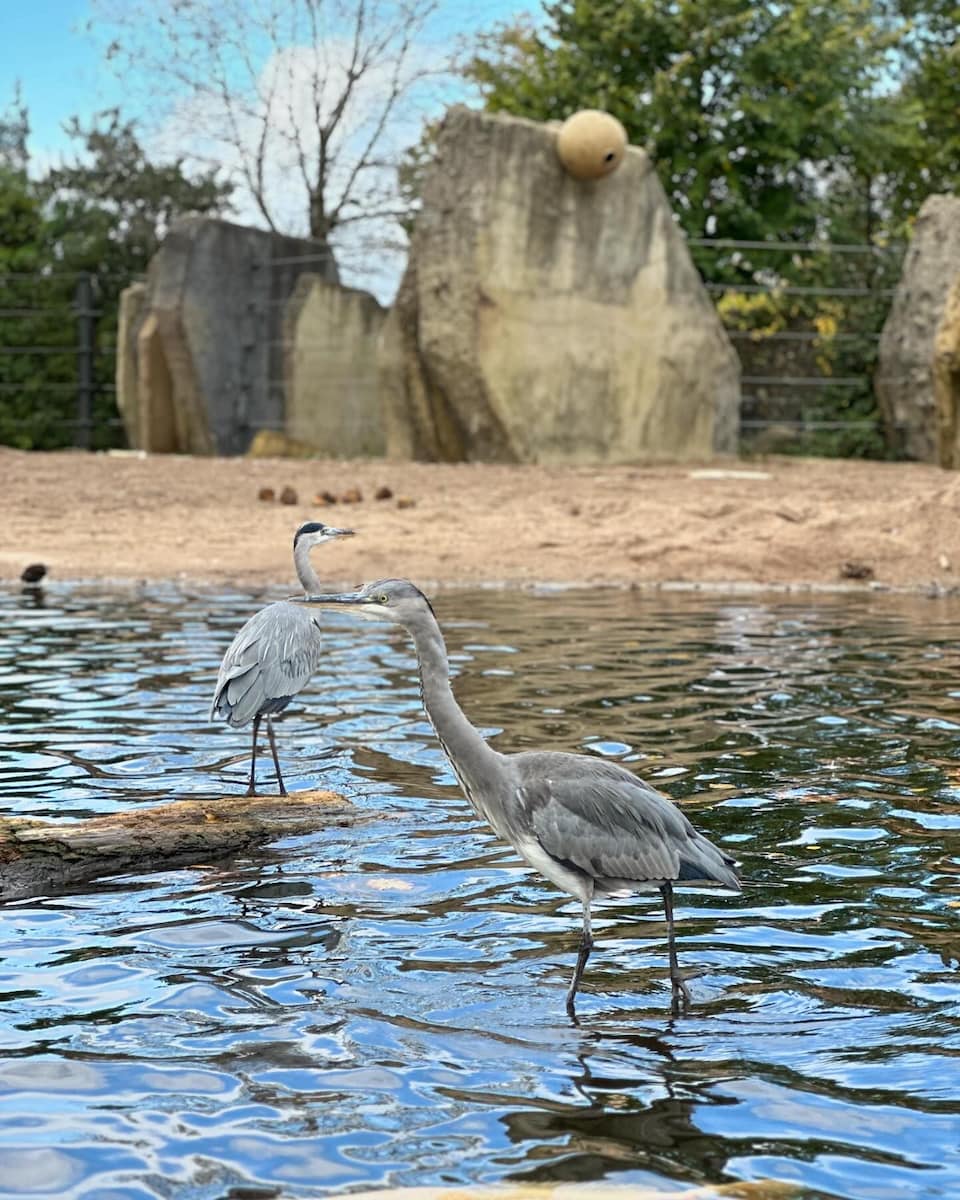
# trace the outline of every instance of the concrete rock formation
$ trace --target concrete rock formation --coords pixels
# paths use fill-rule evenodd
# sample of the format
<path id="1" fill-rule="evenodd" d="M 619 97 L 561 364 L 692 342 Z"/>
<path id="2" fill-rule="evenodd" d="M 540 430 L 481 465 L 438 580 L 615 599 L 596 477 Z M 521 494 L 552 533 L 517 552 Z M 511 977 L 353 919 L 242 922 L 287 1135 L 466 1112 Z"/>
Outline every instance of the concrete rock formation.
<path id="1" fill-rule="evenodd" d="M 943 317 L 948 290 L 960 272 L 960 196 L 934 195 L 927 198 L 919 212 L 901 276 L 881 337 L 875 385 L 891 448 L 911 458 L 929 462 L 938 462 L 938 422 L 933 377 L 934 342 Z"/>
<path id="2" fill-rule="evenodd" d="M 143 293 L 128 289 L 118 331 L 117 399 L 132 445 L 150 451 L 229 455 L 243 453 L 257 429 L 284 427 L 282 320 L 284 307 L 301 273 L 322 269 L 326 277 L 336 282 L 336 266 L 318 244 L 206 218 L 192 217 L 175 222 L 151 264 Z"/>
<path id="3" fill-rule="evenodd" d="M 951 469 L 960 469 L 960 272 L 948 293 L 942 318 L 934 340 L 933 384 L 937 418 L 938 456 L 941 466 Z"/>
<path id="4" fill-rule="evenodd" d="M 386 312 L 369 293 L 344 287 L 312 273 L 301 276 L 287 305 L 284 320 L 285 370 L 285 430 L 291 438 L 307 443 L 325 456 L 343 458 L 382 456 L 385 448 L 378 386 L 377 347 Z"/>
<path id="5" fill-rule="evenodd" d="M 116 363 L 116 393 L 118 409 L 123 422 L 128 444 L 132 447 L 141 447 L 148 443 L 154 446 L 167 440 L 163 431 L 141 431 L 141 427 L 147 423 L 147 415 L 141 410 L 136 349 L 136 333 L 141 323 L 146 301 L 147 289 L 144 283 L 136 282 L 121 291 L 119 300 Z"/>
<path id="6" fill-rule="evenodd" d="M 739 402 L 739 363 L 689 255 L 647 154 L 631 146 L 616 172 L 593 183 L 573 180 L 556 157 L 556 127 L 457 107 L 449 111 L 438 134 L 436 159 L 428 173 L 407 270 L 381 339 L 381 377 L 388 450 L 392 456 L 428 459 L 536 462 L 627 462 L 653 458 L 706 456 L 736 450 Z"/>
<path id="7" fill-rule="evenodd" d="M 292 438 L 281 430 L 262 430 L 255 434 L 246 452 L 246 456 L 252 458 L 294 458 L 307 459 L 321 456 L 317 446 Z"/>

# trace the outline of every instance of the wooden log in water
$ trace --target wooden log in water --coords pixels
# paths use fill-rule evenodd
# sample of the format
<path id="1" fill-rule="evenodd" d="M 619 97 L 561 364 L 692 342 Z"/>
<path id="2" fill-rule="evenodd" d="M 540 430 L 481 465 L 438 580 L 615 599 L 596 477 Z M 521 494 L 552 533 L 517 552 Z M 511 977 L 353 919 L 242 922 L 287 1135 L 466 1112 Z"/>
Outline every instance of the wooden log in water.
<path id="1" fill-rule="evenodd" d="M 63 891 L 78 883 L 110 875 L 152 872 L 208 862 L 246 851 L 273 839 L 356 822 L 360 815 L 342 794 L 312 789 L 284 796 L 224 796 L 207 799 L 187 799 L 72 822 L 16 817 L 0 818 L 0 901 L 11 901 Z"/>

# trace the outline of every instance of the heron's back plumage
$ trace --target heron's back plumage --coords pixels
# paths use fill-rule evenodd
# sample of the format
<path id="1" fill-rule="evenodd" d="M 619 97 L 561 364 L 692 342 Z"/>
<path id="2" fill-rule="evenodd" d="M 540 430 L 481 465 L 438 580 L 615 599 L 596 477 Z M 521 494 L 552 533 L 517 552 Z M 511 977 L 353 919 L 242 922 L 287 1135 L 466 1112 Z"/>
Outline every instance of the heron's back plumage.
<path id="1" fill-rule="evenodd" d="M 593 880 L 597 890 L 611 890 L 635 884 L 657 884 L 667 881 L 741 888 L 733 860 L 700 834 L 671 800 L 620 765 L 579 755 L 544 752 L 526 752 L 510 756 L 518 773 L 519 821 L 548 855 L 565 868 Z"/>
<path id="2" fill-rule="evenodd" d="M 211 719 L 217 715 L 238 728 L 258 715 L 279 712 L 304 688 L 320 665 L 322 650 L 319 625 L 309 609 L 284 601 L 268 605 L 250 618 L 238 632 L 227 651 L 221 664 L 210 712 Z"/>

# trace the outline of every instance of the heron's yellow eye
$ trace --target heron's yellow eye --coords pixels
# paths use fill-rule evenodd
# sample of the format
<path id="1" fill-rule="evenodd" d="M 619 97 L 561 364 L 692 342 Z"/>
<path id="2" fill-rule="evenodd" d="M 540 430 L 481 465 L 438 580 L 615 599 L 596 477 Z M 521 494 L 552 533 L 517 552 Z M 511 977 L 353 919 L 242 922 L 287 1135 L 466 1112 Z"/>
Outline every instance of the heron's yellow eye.
<path id="1" fill-rule="evenodd" d="M 378 597 L 378 603 L 382 605 L 387 605 L 389 601 L 389 596 L 385 593 L 381 593 Z"/>

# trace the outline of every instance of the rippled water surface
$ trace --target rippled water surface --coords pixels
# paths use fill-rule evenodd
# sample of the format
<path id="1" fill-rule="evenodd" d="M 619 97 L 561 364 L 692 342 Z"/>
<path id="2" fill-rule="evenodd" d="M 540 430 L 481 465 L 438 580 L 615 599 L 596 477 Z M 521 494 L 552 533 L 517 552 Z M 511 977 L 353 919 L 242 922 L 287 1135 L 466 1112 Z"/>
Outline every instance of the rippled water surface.
<path id="1" fill-rule="evenodd" d="M 596 941 L 574 1025 L 562 1006 L 579 936 L 577 907 L 531 873 L 469 813 L 420 709 L 414 664 L 404 634 L 337 615 L 329 620 L 328 667 L 277 726 L 284 770 L 292 787 L 329 786 L 349 794 L 368 819 L 355 826 L 277 842 L 254 857 L 86 885 L 73 893 L 0 906 L 0 1189 L 4 1195 L 119 1198 L 315 1197 L 385 1184 L 600 1180 L 667 1187 L 765 1177 L 800 1182 L 802 1195 L 883 1198 L 960 1196 L 960 743 L 960 602 L 875 596 L 814 599 L 450 592 L 437 599 L 465 708 L 501 749 L 570 748 L 625 761 L 675 798 L 707 834 L 740 858 L 751 884 L 740 897 L 684 892 L 678 909 L 681 961 L 698 975 L 690 1015 L 670 1017 L 663 916 L 652 896 L 610 900 L 597 908 Z M 244 790 L 248 735 L 205 720 L 218 660 L 236 627 L 265 597 L 151 591 L 114 595 L 52 589 L 41 606 L 21 592 L 0 593 L 0 785 L 5 812 L 76 819 L 180 796 L 212 796 Z"/>

